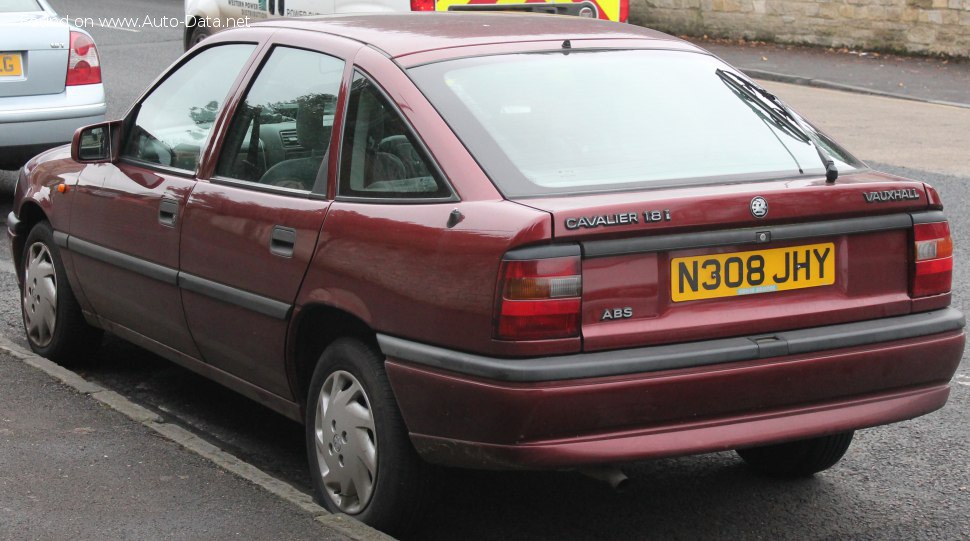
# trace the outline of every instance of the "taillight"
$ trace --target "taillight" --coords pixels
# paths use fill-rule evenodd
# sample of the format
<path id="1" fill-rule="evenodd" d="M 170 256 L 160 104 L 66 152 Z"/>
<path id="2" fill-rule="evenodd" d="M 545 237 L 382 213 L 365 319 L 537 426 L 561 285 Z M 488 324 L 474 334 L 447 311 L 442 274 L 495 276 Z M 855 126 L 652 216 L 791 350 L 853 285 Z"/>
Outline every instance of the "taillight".
<path id="1" fill-rule="evenodd" d="M 70 36 L 70 53 L 66 81 L 66 86 L 74 86 L 101 83 L 101 71 L 99 58 L 96 47 L 92 39 L 86 34 L 71 31 Z"/>
<path id="2" fill-rule="evenodd" d="M 411 0 L 411 11 L 435 11 L 435 0 Z"/>
<path id="3" fill-rule="evenodd" d="M 914 258 L 915 262 L 912 283 L 912 297 L 923 297 L 947 293 L 951 290 L 953 259 L 953 247 L 948 222 L 914 224 Z"/>
<path id="4" fill-rule="evenodd" d="M 495 337 L 501 340 L 537 340 L 578 337 L 580 332 L 582 283 L 580 255 L 524 260 L 504 260 L 501 268 L 495 330 Z"/>
<path id="5" fill-rule="evenodd" d="M 627 22 L 629 13 L 629 0 L 620 0 L 619 13 L 618 22 Z"/>

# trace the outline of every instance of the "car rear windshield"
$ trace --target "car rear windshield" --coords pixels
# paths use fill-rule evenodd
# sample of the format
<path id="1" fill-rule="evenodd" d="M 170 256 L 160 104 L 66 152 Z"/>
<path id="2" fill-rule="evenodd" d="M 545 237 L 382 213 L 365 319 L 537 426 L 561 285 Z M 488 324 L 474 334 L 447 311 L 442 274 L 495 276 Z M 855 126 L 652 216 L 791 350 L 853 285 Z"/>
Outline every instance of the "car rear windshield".
<path id="1" fill-rule="evenodd" d="M 0 12 L 27 12 L 42 11 L 42 9 L 36 0 L 0 0 Z"/>
<path id="2" fill-rule="evenodd" d="M 586 193 L 717 182 L 735 182 L 825 174 L 825 168 L 813 141 L 782 109 L 724 78 L 723 73 L 732 69 L 715 58 L 701 53 L 659 50 L 566 51 L 500 55 L 452 60 L 410 68 L 409 73 L 506 197 L 524 197 L 563 193 Z M 805 124 L 816 135 L 841 172 L 865 166 L 834 143 Z"/>

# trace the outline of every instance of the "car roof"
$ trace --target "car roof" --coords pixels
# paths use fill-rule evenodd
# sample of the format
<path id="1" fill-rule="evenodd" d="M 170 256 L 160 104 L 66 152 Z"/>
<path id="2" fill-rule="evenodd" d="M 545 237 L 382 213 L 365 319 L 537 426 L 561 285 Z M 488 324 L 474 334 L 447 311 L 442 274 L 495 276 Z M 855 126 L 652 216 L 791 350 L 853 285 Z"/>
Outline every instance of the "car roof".
<path id="1" fill-rule="evenodd" d="M 522 49 L 528 49 L 530 44 L 553 41 L 561 42 L 569 40 L 578 44 L 594 40 L 636 42 L 638 47 L 653 48 L 671 48 L 701 51 L 696 47 L 667 34 L 634 25 L 572 16 L 511 13 L 448 13 L 407 13 L 339 15 L 293 19 L 277 19 L 258 23 L 253 26 L 294 28 L 343 36 L 379 49 L 393 58 L 432 51 L 473 47 L 479 48 L 492 46 L 508 51 L 509 45 L 522 44 Z M 463 54 L 456 51 L 454 57 Z"/>

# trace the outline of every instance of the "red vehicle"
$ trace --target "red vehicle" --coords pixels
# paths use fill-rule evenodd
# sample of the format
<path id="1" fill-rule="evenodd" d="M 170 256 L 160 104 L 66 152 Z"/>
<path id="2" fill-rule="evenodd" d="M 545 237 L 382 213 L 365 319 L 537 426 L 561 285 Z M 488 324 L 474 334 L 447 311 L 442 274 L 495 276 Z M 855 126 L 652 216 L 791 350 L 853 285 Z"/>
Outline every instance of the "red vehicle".
<path id="1" fill-rule="evenodd" d="M 24 324 L 32 349 L 55 360 L 81 360 L 107 331 L 156 352 L 305 424 L 313 485 L 322 504 L 392 532 L 413 526 L 433 489 L 431 464 L 490 469 L 564 469 L 732 449 L 756 469 L 780 476 L 812 475 L 838 462 L 856 430 L 915 417 L 943 407 L 964 347 L 963 318 L 951 305 L 952 242 L 939 194 L 925 183 L 874 172 L 745 76 L 692 44 L 646 29 L 594 20 L 502 14 L 403 14 L 271 22 L 219 34 L 190 51 L 152 85 L 123 119 L 80 129 L 71 147 L 51 150 L 24 166 L 8 225 L 23 291 Z"/>

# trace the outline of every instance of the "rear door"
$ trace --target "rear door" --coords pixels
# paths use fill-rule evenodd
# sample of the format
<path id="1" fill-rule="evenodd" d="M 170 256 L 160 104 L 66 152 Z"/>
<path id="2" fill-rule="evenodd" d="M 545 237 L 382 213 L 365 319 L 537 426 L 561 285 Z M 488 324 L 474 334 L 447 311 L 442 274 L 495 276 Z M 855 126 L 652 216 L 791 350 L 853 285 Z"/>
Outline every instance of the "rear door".
<path id="1" fill-rule="evenodd" d="M 284 346 L 291 310 L 331 203 L 326 197 L 330 142 L 347 56 L 360 47 L 315 35 L 314 46 L 331 46 L 328 53 L 301 47 L 301 41 L 277 41 L 267 52 L 243 99 L 237 104 L 223 139 L 219 143 L 212 177 L 200 182 L 187 201 L 182 233 L 180 282 L 186 317 L 198 347 L 207 363 L 283 398 L 291 398 L 284 365 Z"/>
<path id="2" fill-rule="evenodd" d="M 116 164 L 102 164 L 85 168 L 74 191 L 68 249 L 82 256 L 75 258 L 75 267 L 86 296 L 105 326 L 122 334 L 135 334 L 192 356 L 197 356 L 182 310 L 177 282 L 179 262 L 179 243 L 186 201 L 195 184 L 195 172 L 203 146 L 230 89 L 256 48 L 256 44 L 227 44 L 204 49 L 177 67 L 135 107 L 127 120 L 120 161 Z"/>

